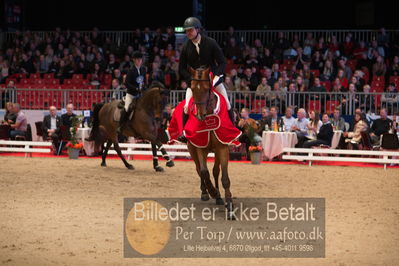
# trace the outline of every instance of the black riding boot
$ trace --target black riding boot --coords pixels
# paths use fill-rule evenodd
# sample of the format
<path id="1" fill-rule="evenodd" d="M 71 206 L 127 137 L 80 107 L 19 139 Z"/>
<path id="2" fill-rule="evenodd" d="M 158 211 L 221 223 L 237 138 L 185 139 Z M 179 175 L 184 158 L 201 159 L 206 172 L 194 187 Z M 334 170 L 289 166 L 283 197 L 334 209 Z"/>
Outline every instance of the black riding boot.
<path id="1" fill-rule="evenodd" d="M 184 135 L 183 133 L 182 135 L 177 138 L 177 140 L 183 143 L 187 143 L 187 140 L 185 136 Z M 183 111 L 183 131 L 184 129 L 184 128 L 187 122 L 188 118 L 188 114 L 185 114 Z"/>
<path id="2" fill-rule="evenodd" d="M 128 119 L 128 114 L 125 109 L 124 107 L 121 111 L 121 115 L 118 128 L 117 131 L 118 134 L 122 134 L 123 129 Z"/>

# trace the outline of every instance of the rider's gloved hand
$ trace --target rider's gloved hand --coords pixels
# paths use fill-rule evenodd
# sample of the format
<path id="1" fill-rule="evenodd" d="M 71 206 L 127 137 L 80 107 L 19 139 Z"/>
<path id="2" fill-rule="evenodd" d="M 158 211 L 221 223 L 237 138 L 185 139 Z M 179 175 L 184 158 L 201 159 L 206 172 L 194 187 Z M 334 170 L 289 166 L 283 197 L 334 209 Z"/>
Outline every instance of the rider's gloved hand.
<path id="1" fill-rule="evenodd" d="M 213 79 L 213 87 L 216 87 L 223 82 L 224 78 L 223 79 L 223 75 L 219 76 L 215 75 Z"/>

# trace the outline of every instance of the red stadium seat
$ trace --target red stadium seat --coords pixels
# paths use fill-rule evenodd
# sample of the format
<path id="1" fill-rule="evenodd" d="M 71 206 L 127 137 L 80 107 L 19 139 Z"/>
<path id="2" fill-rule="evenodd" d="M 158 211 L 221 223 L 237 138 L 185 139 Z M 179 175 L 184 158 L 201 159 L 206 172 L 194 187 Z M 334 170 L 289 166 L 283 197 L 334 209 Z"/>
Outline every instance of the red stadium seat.
<path id="1" fill-rule="evenodd" d="M 373 81 L 383 83 L 385 82 L 385 80 L 384 76 L 375 76 L 374 74 L 372 81 L 375 82 Z"/>
<path id="2" fill-rule="evenodd" d="M 71 79 L 65 79 L 63 83 L 64 84 L 68 85 L 72 85 L 72 83 L 73 83 Z"/>
<path id="3" fill-rule="evenodd" d="M 313 75 L 315 77 L 319 77 L 320 75 L 320 71 L 318 70 L 310 70 L 310 71 Z"/>
<path id="4" fill-rule="evenodd" d="M 82 80 L 83 78 L 83 74 L 73 74 L 72 79 L 78 79 Z"/>
<path id="5" fill-rule="evenodd" d="M 308 111 L 310 112 L 314 110 L 320 112 L 321 112 L 321 104 L 320 100 L 309 100 L 308 107 Z"/>
<path id="6" fill-rule="evenodd" d="M 320 82 L 322 86 L 324 86 L 327 92 L 330 91 L 331 87 L 331 82 L 329 81 L 322 81 Z"/>
<path id="7" fill-rule="evenodd" d="M 262 108 L 265 107 L 266 107 L 266 100 L 262 100 L 258 99 L 260 100 L 254 100 L 252 103 L 252 112 L 259 113 L 261 113 Z"/>
<path id="8" fill-rule="evenodd" d="M 46 79 L 54 79 L 54 73 L 47 73 L 43 75 L 43 78 Z"/>
<path id="9" fill-rule="evenodd" d="M 339 106 L 340 102 L 339 104 L 339 101 L 334 101 L 328 100 L 326 103 L 326 111 L 328 114 L 332 114 L 334 112 L 335 108 Z"/>
<path id="10" fill-rule="evenodd" d="M 30 74 L 29 78 L 32 79 L 40 79 L 40 74 L 38 73 L 32 73 L 34 74 Z"/>

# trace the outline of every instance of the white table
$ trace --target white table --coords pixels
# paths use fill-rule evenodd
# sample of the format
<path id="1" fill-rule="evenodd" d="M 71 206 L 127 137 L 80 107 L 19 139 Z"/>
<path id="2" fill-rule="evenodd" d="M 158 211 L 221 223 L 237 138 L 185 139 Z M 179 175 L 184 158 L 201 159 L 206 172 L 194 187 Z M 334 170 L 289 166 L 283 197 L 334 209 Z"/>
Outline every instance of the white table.
<path id="1" fill-rule="evenodd" d="M 271 160 L 275 157 L 283 153 L 283 149 L 287 147 L 292 148 L 298 143 L 298 141 L 296 133 L 292 132 L 283 132 L 267 131 L 263 131 L 262 138 L 262 144 L 264 152 L 264 155 L 270 160 Z"/>
<path id="2" fill-rule="evenodd" d="M 76 138 L 77 138 L 83 141 L 86 139 L 84 138 L 89 138 L 91 130 L 91 128 L 84 128 L 80 127 L 77 129 Z"/>

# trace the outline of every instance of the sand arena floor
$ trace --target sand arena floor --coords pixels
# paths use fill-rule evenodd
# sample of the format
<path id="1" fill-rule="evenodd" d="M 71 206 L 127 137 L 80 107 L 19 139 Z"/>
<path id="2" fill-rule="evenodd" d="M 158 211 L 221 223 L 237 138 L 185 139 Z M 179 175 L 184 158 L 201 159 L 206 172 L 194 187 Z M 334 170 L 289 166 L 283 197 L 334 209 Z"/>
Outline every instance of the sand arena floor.
<path id="1" fill-rule="evenodd" d="M 301 265 L 398 265 L 399 261 L 399 192 L 399 169 L 391 169 L 326 166 L 286 165 L 264 164 L 255 166 L 244 163 L 230 163 L 231 188 L 234 197 L 326 197 L 326 258 L 314 259 L 282 259 L 278 258 L 252 259 L 123 259 L 123 197 L 200 197 L 199 182 L 192 162 L 176 162 L 176 167 L 167 170 L 163 173 L 156 173 L 151 169 L 152 161 L 133 161 L 136 170 L 132 171 L 126 170 L 120 160 L 108 160 L 108 168 L 100 168 L 100 159 L 32 158 L 9 157 L 1 156 L 0 161 L 0 264 L 11 265 L 222 265 Z"/>

